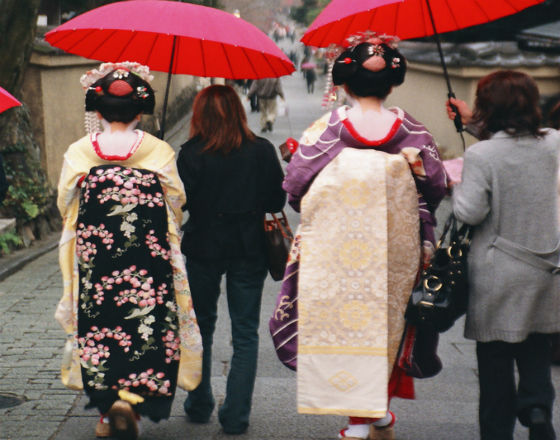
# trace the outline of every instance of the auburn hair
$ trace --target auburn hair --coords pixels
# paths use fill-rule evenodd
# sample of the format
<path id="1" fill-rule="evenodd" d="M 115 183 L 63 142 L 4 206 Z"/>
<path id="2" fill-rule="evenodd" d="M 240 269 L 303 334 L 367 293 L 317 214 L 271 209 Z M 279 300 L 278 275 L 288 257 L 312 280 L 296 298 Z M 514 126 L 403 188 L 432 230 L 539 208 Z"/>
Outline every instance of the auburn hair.
<path id="1" fill-rule="evenodd" d="M 248 128 L 246 114 L 238 95 L 232 87 L 225 85 L 212 85 L 200 91 L 195 98 L 193 105 L 193 112 L 191 120 L 190 134 L 191 138 L 197 136 L 203 140 L 205 145 L 202 151 L 213 151 L 225 154 L 241 147 L 243 141 L 255 139 L 255 134 Z"/>
<path id="2" fill-rule="evenodd" d="M 528 75 L 521 72 L 510 70 L 502 70 L 487 75 L 480 80 L 477 87 L 475 103 L 475 109 L 473 114 L 472 123 L 480 126 L 482 137 L 487 139 L 492 134 L 502 130 L 511 135 L 518 135 L 529 134 L 537 137 L 542 135 L 540 128 L 542 116 L 539 104 L 539 92 L 535 81 Z"/>

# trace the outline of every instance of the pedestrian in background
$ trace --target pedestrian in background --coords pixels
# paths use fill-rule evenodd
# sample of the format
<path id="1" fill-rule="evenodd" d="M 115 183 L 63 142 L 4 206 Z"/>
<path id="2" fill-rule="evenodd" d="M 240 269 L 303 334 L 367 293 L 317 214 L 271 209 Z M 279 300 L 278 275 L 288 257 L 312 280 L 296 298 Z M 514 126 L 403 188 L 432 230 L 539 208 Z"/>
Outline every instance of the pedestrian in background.
<path id="1" fill-rule="evenodd" d="M 285 99 L 281 83 L 279 78 L 265 78 L 257 80 L 252 83 L 248 93 L 248 97 L 251 101 L 253 96 L 257 96 L 259 109 L 261 115 L 260 120 L 261 128 L 261 132 L 272 131 L 277 114 L 277 95 L 283 100 Z"/>
<path id="2" fill-rule="evenodd" d="M 551 335 L 560 331 L 560 296 L 557 271 L 560 245 L 558 231 L 558 195 L 557 188 L 560 135 L 556 130 L 540 129 L 539 91 L 533 79 L 524 73 L 512 71 L 498 71 L 481 79 L 477 87 L 474 114 L 462 100 L 450 99 L 457 107 L 463 122 L 474 128 L 481 140 L 465 151 L 461 183 L 455 184 L 453 192 L 453 211 L 458 220 L 475 226 L 469 254 L 469 300 L 464 337 L 476 340 L 480 393 L 479 421 L 481 440 L 512 440 L 516 419 L 529 428 L 529 440 L 552 440 L 556 438 L 552 422 L 552 408 L 555 394 L 551 380 Z M 447 109 L 450 119 L 456 115 L 447 102 Z M 519 375 L 516 387 L 514 371 L 515 364 Z"/>
<path id="3" fill-rule="evenodd" d="M 404 81 L 407 62 L 391 40 L 372 38 L 342 51 L 334 63 L 332 74 L 334 84 L 342 86 L 353 102 L 353 107 L 342 106 L 315 122 L 302 136 L 299 147 L 288 164 L 283 188 L 288 192 L 290 205 L 301 214 L 301 223 L 295 241 L 301 243 L 298 288 L 298 313 L 306 318 L 298 321 L 297 373 L 298 377 L 298 412 L 312 414 L 349 415 L 348 426 L 340 431 L 339 439 L 394 439 L 395 415 L 388 409 L 392 397 L 414 398 L 413 380 L 397 364 L 397 355 L 404 328 L 404 310 L 420 269 L 422 250 L 424 259 L 428 261 L 433 251 L 435 209 L 446 193 L 446 176 L 434 139 L 423 125 L 400 108 L 387 109 L 382 104 L 392 89 Z"/>
<path id="4" fill-rule="evenodd" d="M 64 284 L 63 296 L 56 310 L 56 317 L 68 336 L 62 366 L 62 382 L 72 389 L 84 389 L 89 401 L 87 407 L 97 408 L 102 416 L 95 430 L 96 437 L 138 438 L 138 418 L 143 415 L 156 422 L 168 418 L 177 385 L 188 390 L 196 387 L 200 380 L 202 349 L 200 336 L 192 307 L 183 259 L 180 250 L 179 232 L 185 195 L 176 167 L 174 151 L 168 144 L 145 132 L 134 129 L 143 113 L 152 114 L 155 103 L 154 93 L 149 83 L 151 76 L 146 66 L 126 62 L 116 64 L 108 63 L 83 75 L 81 81 L 86 93 L 86 120 L 89 134 L 71 145 L 66 152 L 58 187 L 58 205 L 64 224 L 59 247 L 61 268 Z M 103 127 L 102 133 L 98 129 L 99 119 Z"/>
<path id="5" fill-rule="evenodd" d="M 181 148 L 177 163 L 187 196 L 185 208 L 189 214 L 189 221 L 185 224 L 181 248 L 186 257 L 188 276 L 194 305 L 203 340 L 203 371 L 201 385 L 189 393 L 184 405 L 189 420 L 196 423 L 208 423 L 215 405 L 211 384 L 212 344 L 216 321 L 221 279 L 225 275 L 227 296 L 233 344 L 233 354 L 227 381 L 225 400 L 219 410 L 219 419 L 224 431 L 229 434 L 240 434 L 247 431 L 257 366 L 259 320 L 262 291 L 267 272 L 263 223 L 265 212 L 278 212 L 284 207 L 286 196 L 281 186 L 283 173 L 274 148 L 266 139 L 255 136 L 248 127 L 246 115 L 238 95 L 230 86 L 214 85 L 200 91 L 194 101 L 190 132 L 191 138 Z"/>
<path id="6" fill-rule="evenodd" d="M 304 73 L 307 86 L 307 90 L 308 94 L 310 94 L 314 93 L 314 84 L 317 78 L 317 74 L 316 73 L 315 68 L 307 68 L 309 69 L 304 69 Z"/>

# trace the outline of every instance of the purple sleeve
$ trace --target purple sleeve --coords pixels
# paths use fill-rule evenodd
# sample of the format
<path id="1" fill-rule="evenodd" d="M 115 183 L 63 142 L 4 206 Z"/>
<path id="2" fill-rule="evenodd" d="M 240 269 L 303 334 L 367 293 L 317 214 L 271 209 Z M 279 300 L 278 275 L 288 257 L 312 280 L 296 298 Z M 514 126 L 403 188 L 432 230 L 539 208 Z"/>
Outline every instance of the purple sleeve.
<path id="1" fill-rule="evenodd" d="M 420 155 L 422 160 L 426 176 L 415 176 L 416 184 L 419 191 L 425 200 L 434 211 L 447 193 L 447 187 L 448 179 L 436 145 L 433 142 L 428 145 L 424 145 L 421 149 Z"/>

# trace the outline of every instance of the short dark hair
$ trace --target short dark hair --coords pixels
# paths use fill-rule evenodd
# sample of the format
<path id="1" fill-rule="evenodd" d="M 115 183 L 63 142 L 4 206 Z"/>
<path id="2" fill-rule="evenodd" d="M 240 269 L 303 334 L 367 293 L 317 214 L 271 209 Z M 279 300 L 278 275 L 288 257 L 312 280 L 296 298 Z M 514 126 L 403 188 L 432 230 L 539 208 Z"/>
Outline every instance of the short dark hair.
<path id="1" fill-rule="evenodd" d="M 366 42 L 343 51 L 334 62 L 332 73 L 334 85 L 346 85 L 353 94 L 360 97 L 374 96 L 383 99 L 387 97 L 393 87 L 403 83 L 406 72 L 406 58 L 396 49 L 391 47 L 384 43 L 374 44 Z M 382 57 L 385 64 L 383 68 L 377 71 L 368 70 L 363 65 L 368 59 L 376 55 Z"/>
<path id="2" fill-rule="evenodd" d="M 542 136 L 540 128 L 542 116 L 539 104 L 539 92 L 535 81 L 528 75 L 518 71 L 508 70 L 501 70 L 483 77 L 478 83 L 475 102 L 475 109 L 473 114 L 472 123 L 480 126 L 482 138 L 488 138 L 492 134 L 503 130 L 512 135 L 529 134 L 535 136 Z"/>
<path id="3" fill-rule="evenodd" d="M 225 85 L 212 85 L 200 91 L 195 98 L 193 105 L 190 132 L 191 137 L 199 136 L 205 143 L 204 151 L 220 151 L 225 154 L 239 148 L 245 140 L 255 140 L 255 135 L 248 127 L 246 114 L 238 95 L 232 87 Z"/>
<path id="4" fill-rule="evenodd" d="M 155 106 L 155 97 L 154 92 L 149 83 L 137 75 L 124 69 L 116 69 L 94 83 L 87 89 L 85 103 L 86 111 L 97 111 L 109 122 L 117 122 L 130 123 L 139 113 L 152 114 Z M 120 89 L 125 91 L 122 93 L 114 94 L 113 89 L 116 81 L 120 81 Z M 119 74 L 115 75 L 116 72 L 125 72 L 125 74 Z"/>

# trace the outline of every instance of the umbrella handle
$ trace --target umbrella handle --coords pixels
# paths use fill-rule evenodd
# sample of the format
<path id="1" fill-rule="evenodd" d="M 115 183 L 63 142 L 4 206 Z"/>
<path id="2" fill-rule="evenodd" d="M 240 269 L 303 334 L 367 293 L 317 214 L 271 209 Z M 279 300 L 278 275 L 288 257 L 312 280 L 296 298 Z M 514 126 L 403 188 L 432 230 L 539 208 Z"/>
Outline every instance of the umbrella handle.
<path id="1" fill-rule="evenodd" d="M 464 128 L 461 118 L 461 114 L 459 113 L 458 108 L 454 105 L 450 103 L 449 104 L 453 112 L 455 112 L 455 117 L 453 121 L 456 128 L 457 132 L 461 132 L 465 129 Z M 448 93 L 448 98 L 456 98 L 455 94 L 452 91 Z"/>

